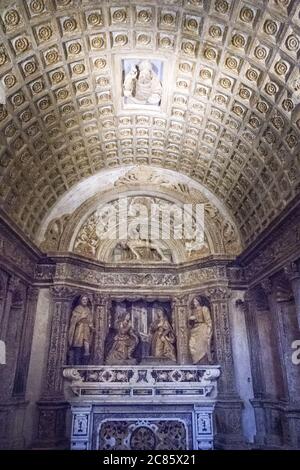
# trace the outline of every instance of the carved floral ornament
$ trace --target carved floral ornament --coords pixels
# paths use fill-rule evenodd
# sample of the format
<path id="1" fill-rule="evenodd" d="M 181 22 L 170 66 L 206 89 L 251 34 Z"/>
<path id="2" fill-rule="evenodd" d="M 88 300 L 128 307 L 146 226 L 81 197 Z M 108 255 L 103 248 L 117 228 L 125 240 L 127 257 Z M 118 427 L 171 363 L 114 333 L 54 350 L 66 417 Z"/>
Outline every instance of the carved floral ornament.
<path id="1" fill-rule="evenodd" d="M 235 221 L 245 244 L 249 244 L 297 193 L 299 182 L 298 145 L 300 128 L 299 107 L 299 4 L 296 0 L 261 2 L 236 0 L 205 2 L 198 0 L 154 1 L 150 4 L 108 1 L 92 4 L 76 0 L 48 2 L 44 0 L 28 1 L 16 0 L 12 2 L 5 1 L 1 11 L 0 32 L 0 76 L 7 103 L 0 106 L 0 135 L 4 144 L 0 154 L 0 205 L 32 239 L 36 235 L 45 216 L 59 198 L 77 183 L 103 169 L 136 163 L 178 170 L 200 182 L 220 199 L 235 216 Z M 132 61 L 130 70 L 121 68 L 126 60 Z M 173 80 L 166 80 L 166 71 Z"/>

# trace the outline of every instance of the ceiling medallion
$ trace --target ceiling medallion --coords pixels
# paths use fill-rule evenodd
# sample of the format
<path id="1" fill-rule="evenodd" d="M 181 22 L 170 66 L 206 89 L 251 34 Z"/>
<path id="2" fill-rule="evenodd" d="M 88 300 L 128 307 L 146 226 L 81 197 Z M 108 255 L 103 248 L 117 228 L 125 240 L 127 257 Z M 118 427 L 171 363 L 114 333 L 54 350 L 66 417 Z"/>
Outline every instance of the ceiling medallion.
<path id="1" fill-rule="evenodd" d="M 260 60 L 265 60 L 265 59 L 267 56 L 267 51 L 264 47 L 260 46 L 257 46 L 255 49 L 254 53 L 256 58 Z"/>
<path id="2" fill-rule="evenodd" d="M 222 36 L 222 31 L 220 27 L 216 25 L 212 25 L 211 27 L 210 25 L 209 32 L 208 30 L 210 36 L 214 38 L 218 38 Z"/>
<path id="3" fill-rule="evenodd" d="M 121 23 L 126 21 L 127 17 L 126 10 L 124 9 L 118 9 L 113 12 L 112 17 L 113 21 L 116 22 Z"/>
<path id="4" fill-rule="evenodd" d="M 31 9 L 33 13 L 37 14 L 42 13 L 45 7 L 43 0 L 32 0 L 30 3 L 30 9 Z"/>
<path id="5" fill-rule="evenodd" d="M 195 18 L 190 18 L 185 20 L 185 28 L 190 31 L 195 32 L 197 32 L 199 27 L 198 22 Z"/>
<path id="6" fill-rule="evenodd" d="M 204 56 L 207 60 L 211 61 L 216 60 L 217 56 L 217 55 L 216 51 L 212 48 L 209 48 L 209 47 L 204 50 Z"/>
<path id="7" fill-rule="evenodd" d="M 106 66 L 107 65 L 107 61 L 103 58 L 98 58 L 100 59 L 96 59 L 94 63 L 95 67 L 99 69 L 104 69 Z"/>
<path id="8" fill-rule="evenodd" d="M 4 20 L 6 24 L 12 27 L 16 26 L 19 24 L 20 20 L 20 16 L 17 10 L 13 9 L 11 10 L 9 10 L 4 16 Z"/>
<path id="9" fill-rule="evenodd" d="M 240 18 L 243 22 L 247 23 L 251 23 L 253 21 L 254 17 L 254 11 L 247 7 L 243 7 L 240 12 Z"/>
<path id="10" fill-rule="evenodd" d="M 278 30 L 278 26 L 277 25 L 274 21 L 270 20 L 266 20 L 266 22 L 264 24 L 264 30 L 266 34 L 270 35 L 274 35 L 276 34 Z"/>
<path id="11" fill-rule="evenodd" d="M 57 51 L 58 50 L 52 49 L 47 52 L 46 51 L 45 58 L 47 63 L 50 64 L 56 63 L 59 59 L 59 55 Z"/>
<path id="12" fill-rule="evenodd" d="M 226 14 L 227 13 L 229 9 L 229 5 L 227 1 L 225 0 L 216 0 L 215 3 L 215 10 L 220 13 L 222 14 Z"/>
<path id="13" fill-rule="evenodd" d="M 89 25 L 94 27 L 95 26 L 102 25 L 102 17 L 99 13 L 93 12 L 95 13 L 90 13 L 87 18 L 87 21 Z"/>
<path id="14" fill-rule="evenodd" d="M 29 42 L 27 38 L 25 37 L 20 37 L 15 40 L 14 45 L 15 48 L 17 53 L 21 53 L 26 51 L 29 47 Z"/>
<path id="15" fill-rule="evenodd" d="M 286 46 L 288 50 L 293 51 L 293 52 L 298 50 L 299 48 L 299 39 L 294 35 L 289 35 L 287 38 L 286 42 Z"/>
<path id="16" fill-rule="evenodd" d="M 257 81 L 258 79 L 258 72 L 254 69 L 248 69 L 246 73 L 246 77 L 247 77 L 249 81 Z"/>
<path id="17" fill-rule="evenodd" d="M 152 18 L 151 12 L 148 10 L 140 10 L 137 15 L 137 19 L 140 21 L 138 22 L 147 23 L 151 22 Z"/>
<path id="18" fill-rule="evenodd" d="M 237 69 L 238 67 L 238 60 L 234 57 L 228 57 L 226 60 L 225 64 L 227 67 L 228 68 L 232 70 L 233 69 Z"/>
<path id="19" fill-rule="evenodd" d="M 72 32 L 77 29 L 77 24 L 75 20 L 76 19 L 71 18 L 67 18 L 63 23 L 63 27 L 66 32 Z"/>
<path id="20" fill-rule="evenodd" d="M 275 67 L 274 67 L 277 74 L 281 76 L 286 74 L 288 69 L 288 68 L 285 62 L 279 61 L 275 64 Z"/>
<path id="21" fill-rule="evenodd" d="M 9 88 L 13 87 L 16 83 L 17 80 L 16 79 L 15 75 L 11 74 L 7 74 L 4 78 L 3 81 L 6 87 Z"/>

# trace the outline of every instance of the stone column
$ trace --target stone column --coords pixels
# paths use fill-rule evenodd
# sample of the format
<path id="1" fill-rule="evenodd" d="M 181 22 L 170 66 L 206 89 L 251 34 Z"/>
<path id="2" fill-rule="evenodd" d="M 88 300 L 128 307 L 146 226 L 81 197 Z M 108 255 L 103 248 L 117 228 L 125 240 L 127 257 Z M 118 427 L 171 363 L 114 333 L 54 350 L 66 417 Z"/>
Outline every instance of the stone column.
<path id="1" fill-rule="evenodd" d="M 94 294 L 94 317 L 95 327 L 94 342 L 93 357 L 91 363 L 95 365 L 99 365 L 104 364 L 104 352 L 105 340 L 107 335 L 108 329 L 108 312 L 107 312 L 109 301 L 109 297 L 105 295 L 99 294 Z"/>
<path id="2" fill-rule="evenodd" d="M 292 288 L 291 284 L 284 273 L 280 272 L 271 280 L 268 279 L 262 283 L 269 296 L 269 303 L 276 328 L 276 337 L 279 351 L 281 368 L 283 380 L 283 395 L 280 400 L 274 401 L 268 405 L 266 420 L 268 424 L 267 435 L 267 443 L 277 446 L 287 445 L 293 447 L 298 448 L 298 437 L 293 430 L 299 426 L 300 414 L 300 404 L 299 400 L 300 386 L 299 366 L 292 363 L 292 343 L 298 333 L 298 323 Z M 294 414 L 297 409 L 298 413 Z"/>
<path id="3" fill-rule="evenodd" d="M 72 300 L 76 293 L 71 289 L 65 286 L 56 286 L 51 289 L 52 301 L 51 307 L 52 311 L 50 340 L 46 372 L 44 379 L 42 395 L 40 400 L 37 404 L 39 409 L 38 434 L 35 447 L 66 447 L 67 443 L 66 436 L 65 422 L 68 405 L 64 397 L 62 367 L 66 362 L 67 352 L 67 337 Z"/>
<path id="4" fill-rule="evenodd" d="M 267 278 L 261 282 L 261 286 L 265 293 L 268 299 L 269 307 L 273 315 L 272 316 L 274 331 L 276 336 L 278 353 L 278 357 L 280 364 L 280 369 L 282 372 L 282 390 L 280 398 L 289 400 L 288 399 L 289 394 L 288 387 L 285 359 L 284 346 L 284 333 L 283 328 L 282 317 L 279 304 L 277 301 L 275 288 L 271 280 Z"/>
<path id="5" fill-rule="evenodd" d="M 188 321 L 187 323 L 188 315 L 188 296 L 176 296 L 173 300 L 172 306 L 174 322 L 176 331 L 177 343 L 177 362 L 180 364 L 189 364 L 188 335 Z"/>
<path id="6" fill-rule="evenodd" d="M 12 302 L 12 296 L 18 287 L 20 282 L 19 278 L 15 276 L 11 276 L 8 283 L 4 305 L 0 326 L 1 338 L 5 339 L 8 325 L 9 321 L 9 316 L 11 308 Z"/>
<path id="7" fill-rule="evenodd" d="M 4 316 L 5 305 L 7 296 L 8 284 L 8 280 L 9 276 L 6 272 L 1 269 L 0 270 L 0 339 L 4 339 L 4 336 L 2 330 L 2 320 Z"/>
<path id="8" fill-rule="evenodd" d="M 36 311 L 37 302 L 38 294 L 38 289 L 30 286 L 27 290 L 27 295 L 25 313 L 23 321 L 22 335 L 20 345 L 17 362 L 17 366 L 14 383 L 13 392 L 14 396 L 25 396 L 27 378 L 29 366 L 33 333 Z"/>
<path id="9" fill-rule="evenodd" d="M 300 269 L 298 264 L 294 262 L 293 262 L 291 263 L 290 263 L 284 267 L 284 271 L 287 277 L 290 281 L 293 292 L 295 303 L 296 308 L 298 325 L 298 326 L 300 330 Z"/>
<path id="10" fill-rule="evenodd" d="M 265 395 L 265 388 L 263 376 L 263 372 L 261 360 L 260 345 L 258 328 L 256 314 L 257 310 L 257 306 L 255 296 L 253 291 L 249 291 L 245 294 L 244 301 L 240 303 L 239 308 L 244 312 L 250 349 L 250 357 L 253 381 L 253 391 L 255 399 L 259 399 Z"/>
<path id="11" fill-rule="evenodd" d="M 244 434 L 247 442 L 253 442 L 256 434 L 255 416 L 251 401 L 254 395 L 253 390 L 253 384 L 250 354 L 250 344 L 246 319 L 248 312 L 247 305 L 245 301 L 245 291 L 232 291 L 230 298 L 230 317 L 231 333 L 234 363 L 235 374 L 237 390 L 240 397 L 244 403 L 242 414 L 242 418 Z"/>
<path id="12" fill-rule="evenodd" d="M 214 339 L 215 357 L 216 361 L 221 367 L 221 376 L 218 383 L 219 387 L 219 394 L 215 410 L 216 426 L 217 433 L 215 440 L 215 444 L 217 448 L 228 449 L 237 449 L 245 447 L 242 428 L 242 402 L 237 393 L 236 388 L 231 340 L 228 302 L 230 293 L 226 287 L 218 287 L 209 288 L 207 292 L 211 305 L 214 333 Z"/>

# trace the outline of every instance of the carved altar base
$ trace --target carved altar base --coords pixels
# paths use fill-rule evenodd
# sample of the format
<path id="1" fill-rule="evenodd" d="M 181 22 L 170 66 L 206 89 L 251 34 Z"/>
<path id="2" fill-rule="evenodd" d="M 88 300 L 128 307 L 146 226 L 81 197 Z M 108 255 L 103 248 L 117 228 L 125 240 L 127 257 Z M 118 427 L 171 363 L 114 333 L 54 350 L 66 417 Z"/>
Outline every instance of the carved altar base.
<path id="1" fill-rule="evenodd" d="M 63 374 L 65 381 L 65 397 L 70 403 L 72 412 L 71 449 L 128 450 L 170 450 L 209 449 L 213 448 L 214 433 L 213 414 L 217 396 L 217 380 L 220 375 L 220 366 L 145 365 L 127 366 L 94 366 L 64 367 Z"/>

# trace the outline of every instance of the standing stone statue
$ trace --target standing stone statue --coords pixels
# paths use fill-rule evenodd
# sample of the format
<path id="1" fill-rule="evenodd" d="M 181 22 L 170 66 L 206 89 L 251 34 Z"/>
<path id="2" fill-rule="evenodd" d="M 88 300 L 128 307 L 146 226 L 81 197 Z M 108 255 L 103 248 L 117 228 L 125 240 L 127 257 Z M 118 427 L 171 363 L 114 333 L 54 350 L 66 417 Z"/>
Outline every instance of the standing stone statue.
<path id="1" fill-rule="evenodd" d="M 193 364 L 197 364 L 205 358 L 210 363 L 212 362 L 211 351 L 212 327 L 212 322 L 210 312 L 207 306 L 205 306 L 198 298 L 194 298 L 192 304 L 192 311 L 189 317 L 190 333 L 189 344 L 189 348 Z"/>
<path id="2" fill-rule="evenodd" d="M 82 295 L 79 304 L 74 308 L 71 317 L 68 337 L 70 352 L 74 353 L 71 362 L 76 365 L 88 364 L 92 339 L 92 334 L 94 330 L 93 320 L 91 311 L 88 305 L 89 301 L 87 295 Z"/>
<path id="3" fill-rule="evenodd" d="M 175 346 L 176 338 L 172 326 L 171 326 L 163 309 L 159 308 L 156 312 L 156 317 L 150 326 L 151 338 L 150 354 L 153 357 L 161 359 L 166 359 L 176 361 L 176 355 Z"/>

